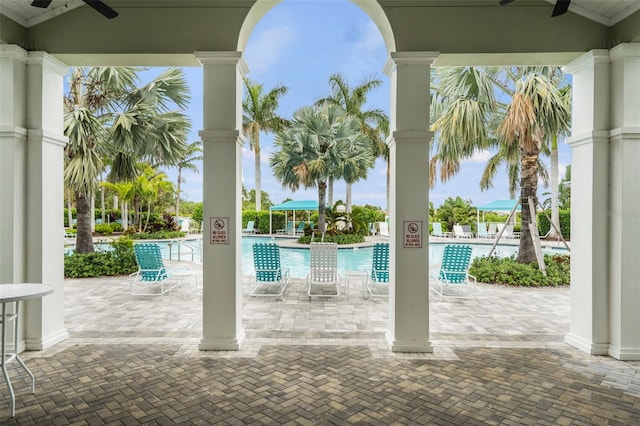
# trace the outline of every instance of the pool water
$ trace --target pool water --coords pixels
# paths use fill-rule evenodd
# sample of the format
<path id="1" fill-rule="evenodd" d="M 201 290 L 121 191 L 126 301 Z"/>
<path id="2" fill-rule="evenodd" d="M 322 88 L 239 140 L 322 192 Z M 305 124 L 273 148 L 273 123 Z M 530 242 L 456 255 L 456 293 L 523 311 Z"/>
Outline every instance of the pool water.
<path id="1" fill-rule="evenodd" d="M 338 269 L 342 275 L 346 271 L 363 271 L 371 268 L 371 264 L 373 252 L 373 246 L 364 248 L 344 249 L 338 249 Z M 284 268 L 288 268 L 291 278 L 306 278 L 310 261 L 308 249 L 286 248 L 281 248 L 281 263 Z M 252 245 L 257 242 L 269 242 L 268 238 L 252 237 L 242 237 L 242 264 L 243 274 L 253 273 L 253 258 Z M 431 264 L 441 264 L 445 243 L 430 242 L 429 247 L 429 259 Z M 500 257 L 507 257 L 517 253 L 518 245 L 497 245 L 494 254 Z M 469 244 L 473 247 L 472 258 L 488 255 L 493 244 Z M 543 248 L 543 254 L 568 254 L 565 248 Z"/>
<path id="2" fill-rule="evenodd" d="M 361 271 L 370 269 L 373 251 L 373 247 L 366 247 L 362 248 L 342 248 L 338 250 L 338 267 L 341 274 L 347 271 Z M 308 248 L 281 248 L 281 263 L 283 268 L 289 268 L 290 278 L 306 278 L 310 261 Z M 179 245 L 176 241 L 169 242 L 153 241 L 160 245 L 163 258 L 177 260 L 178 256 L 177 251 L 180 246 L 180 260 L 187 260 L 200 261 L 200 248 L 202 239 L 181 241 Z M 253 274 L 253 244 L 276 241 L 278 240 L 262 237 L 242 236 L 242 267 L 243 275 Z M 431 264 L 441 263 L 445 242 L 430 242 L 429 247 L 429 259 Z M 518 245 L 497 245 L 494 254 L 500 257 L 507 257 L 517 253 Z M 471 244 L 473 250 L 471 258 L 488 255 L 493 243 L 481 244 Z M 563 247 L 551 248 L 543 247 L 543 254 L 567 254 L 567 250 Z"/>

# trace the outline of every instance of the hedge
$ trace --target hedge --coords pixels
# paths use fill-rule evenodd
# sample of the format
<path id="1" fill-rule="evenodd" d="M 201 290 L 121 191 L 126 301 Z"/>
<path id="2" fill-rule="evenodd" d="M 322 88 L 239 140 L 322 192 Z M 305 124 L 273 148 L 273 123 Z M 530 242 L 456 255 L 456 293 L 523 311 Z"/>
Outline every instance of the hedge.
<path id="1" fill-rule="evenodd" d="M 248 221 L 254 220 L 254 229 L 261 234 L 269 234 L 269 225 L 270 215 L 269 211 L 264 211 L 246 210 L 242 212 L 242 229 L 246 228 Z M 272 218 L 272 230 L 275 234 L 277 229 L 285 229 L 285 213 L 281 212 L 272 212 L 271 216 Z"/>
<path id="2" fill-rule="evenodd" d="M 564 239 L 569 240 L 570 238 L 570 210 L 559 210 L 560 229 Z M 537 216 L 538 227 L 540 235 L 546 235 L 549 231 L 551 227 L 550 223 L 546 216 L 542 213 L 538 213 Z M 545 213 L 551 218 L 551 211 L 549 210 Z"/>

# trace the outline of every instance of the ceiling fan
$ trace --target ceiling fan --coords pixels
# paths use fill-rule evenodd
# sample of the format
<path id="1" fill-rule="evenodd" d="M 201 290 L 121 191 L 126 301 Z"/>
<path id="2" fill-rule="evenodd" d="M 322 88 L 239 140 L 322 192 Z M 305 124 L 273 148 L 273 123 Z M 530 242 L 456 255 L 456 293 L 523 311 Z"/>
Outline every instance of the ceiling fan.
<path id="1" fill-rule="evenodd" d="M 551 15 L 553 17 L 561 15 L 566 13 L 567 12 L 571 2 L 571 0 L 557 0 L 555 6 Z M 506 5 L 516 0 L 500 0 L 499 3 L 501 5 Z"/>
<path id="2" fill-rule="evenodd" d="M 113 9 L 108 6 L 101 0 L 81 0 L 86 4 L 94 9 L 109 19 L 112 19 L 118 16 L 118 13 Z M 32 6 L 42 8 L 47 8 L 51 4 L 52 0 L 33 0 L 31 4 Z"/>

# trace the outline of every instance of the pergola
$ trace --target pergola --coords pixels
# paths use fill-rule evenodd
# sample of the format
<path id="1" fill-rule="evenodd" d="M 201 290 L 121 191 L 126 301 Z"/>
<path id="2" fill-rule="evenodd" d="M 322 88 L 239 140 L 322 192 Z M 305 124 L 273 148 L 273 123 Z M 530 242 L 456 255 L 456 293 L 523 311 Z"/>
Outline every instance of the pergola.
<path id="1" fill-rule="evenodd" d="M 314 210 L 317 211 L 318 209 L 318 200 L 291 200 L 281 204 L 270 207 L 270 234 L 272 234 L 272 211 L 293 211 L 293 222 L 295 227 L 295 215 L 296 211 L 305 211 L 309 212 Z"/>
<path id="2" fill-rule="evenodd" d="M 640 0 L 573 1 L 566 15 L 550 18 L 554 1 L 524 0 L 500 6 L 498 0 L 351 0 L 373 19 L 390 53 L 384 71 L 390 80 L 389 179 L 390 276 L 389 317 L 385 341 L 394 352 L 433 352 L 429 329 L 428 264 L 428 232 L 424 226 L 421 247 L 403 247 L 404 222 L 424 220 L 428 206 L 430 120 L 430 75 L 433 67 L 484 65 L 562 65 L 572 78 L 572 130 L 568 142 L 572 149 L 572 243 L 570 329 L 564 341 L 586 352 L 628 360 L 640 360 L 640 285 L 638 263 L 640 256 L 640 170 L 637 165 L 640 154 Z M 63 131 L 63 79 L 71 66 L 197 66 L 203 69 L 202 117 L 204 218 L 228 218 L 228 244 L 205 241 L 203 249 L 203 331 L 200 350 L 237 350 L 243 343 L 241 250 L 242 78 L 249 71 L 242 55 L 254 27 L 278 0 L 105 0 L 120 16 L 109 20 L 80 1 L 52 2 L 48 9 L 32 8 L 28 0 L 4 0 L 0 2 L 0 278 L 0 283 L 24 282 L 47 283 L 57 288 L 54 294 L 25 305 L 19 346 L 34 351 L 65 340 L 62 240 L 63 208 L 63 150 L 67 140 Z M 205 236 L 212 221 L 205 219 Z"/>

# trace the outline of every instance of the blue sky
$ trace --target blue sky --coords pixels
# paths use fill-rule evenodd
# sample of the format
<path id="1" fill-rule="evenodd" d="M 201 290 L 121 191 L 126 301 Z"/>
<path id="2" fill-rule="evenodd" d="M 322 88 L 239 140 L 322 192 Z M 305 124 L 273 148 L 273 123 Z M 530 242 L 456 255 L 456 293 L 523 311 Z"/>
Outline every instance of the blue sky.
<path id="1" fill-rule="evenodd" d="M 289 118 L 296 110 L 330 94 L 328 79 L 332 73 L 342 73 L 353 87 L 369 77 L 383 80 L 382 86 L 370 92 L 367 106 L 389 112 L 389 79 L 382 71 L 388 55 L 381 36 L 373 21 L 359 8 L 347 0 L 323 1 L 304 1 L 286 0 L 270 10 L 256 26 L 249 40 L 244 56 L 249 68 L 248 76 L 252 81 L 262 83 L 266 92 L 277 85 L 286 85 L 290 90 L 281 99 L 278 114 Z M 485 164 L 491 153 L 483 152 L 464 162 L 458 175 L 445 184 L 439 183 L 430 192 L 430 199 L 437 208 L 446 198 L 458 196 L 472 200 L 474 205 L 481 205 L 496 199 L 509 198 L 505 174 L 501 172 L 495 177 L 493 190 L 481 192 L 478 184 Z M 262 149 L 262 190 L 268 192 L 272 201 L 277 204 L 287 198 L 302 199 L 317 199 L 315 188 L 293 192 L 283 188 L 271 173 L 268 160 L 273 150 L 273 134 L 262 134 L 260 142 Z M 353 203 L 360 205 L 369 204 L 386 208 L 386 164 L 379 159 L 374 169 L 370 171 L 367 180 L 353 185 Z M 202 71 L 198 68 L 185 68 L 192 92 L 191 106 L 187 112 L 192 119 L 193 127 L 189 141 L 195 141 L 202 126 Z M 202 201 L 202 175 L 187 172 L 182 187 L 186 200 Z M 247 145 L 243 149 L 243 175 L 245 188 L 254 189 L 254 155 Z M 571 163 L 569 146 L 562 143 L 559 149 L 560 175 L 564 176 L 564 168 Z M 344 183 L 337 182 L 334 191 L 334 199 L 344 199 Z M 170 170 L 168 175 L 175 180 L 176 171 Z"/>

